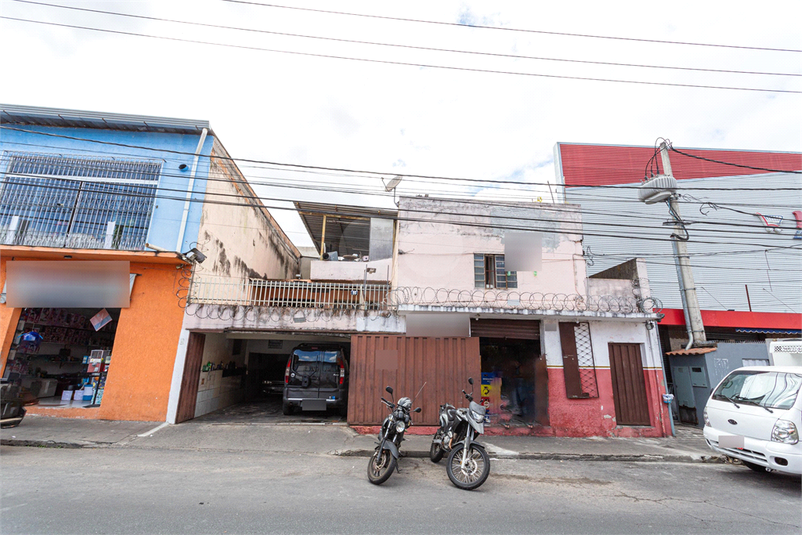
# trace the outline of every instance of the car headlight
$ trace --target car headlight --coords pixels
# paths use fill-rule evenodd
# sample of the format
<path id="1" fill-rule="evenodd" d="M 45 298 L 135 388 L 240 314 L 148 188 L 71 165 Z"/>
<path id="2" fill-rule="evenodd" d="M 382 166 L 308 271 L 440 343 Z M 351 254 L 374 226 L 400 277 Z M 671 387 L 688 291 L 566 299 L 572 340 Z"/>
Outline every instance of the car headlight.
<path id="1" fill-rule="evenodd" d="M 402 420 L 398 420 L 396 423 L 396 430 L 399 434 L 400 433 L 404 432 L 406 428 L 405 424 Z"/>
<path id="2" fill-rule="evenodd" d="M 778 420 L 773 427 L 771 435 L 771 440 L 777 442 L 788 444 L 796 444 L 799 440 L 799 436 L 797 428 L 793 422 L 786 420 Z"/>
<path id="3" fill-rule="evenodd" d="M 703 415 L 704 423 L 706 427 L 711 427 L 711 425 L 710 421 L 708 417 L 708 411 L 707 407 L 704 408 Z"/>
<path id="4" fill-rule="evenodd" d="M 474 420 L 479 423 L 483 422 L 485 416 L 475 411 L 471 410 L 471 415 Z"/>

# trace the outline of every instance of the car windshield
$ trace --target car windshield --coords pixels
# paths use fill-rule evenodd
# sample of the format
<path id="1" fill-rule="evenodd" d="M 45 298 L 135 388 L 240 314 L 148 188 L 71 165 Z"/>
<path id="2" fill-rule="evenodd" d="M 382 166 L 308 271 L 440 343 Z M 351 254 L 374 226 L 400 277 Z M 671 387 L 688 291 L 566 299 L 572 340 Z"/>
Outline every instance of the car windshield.
<path id="1" fill-rule="evenodd" d="M 772 371 L 735 371 L 726 378 L 718 387 L 713 394 L 712 398 L 718 400 L 757 405 L 770 408 L 788 409 L 793 406 L 802 385 L 802 375 L 798 374 Z"/>

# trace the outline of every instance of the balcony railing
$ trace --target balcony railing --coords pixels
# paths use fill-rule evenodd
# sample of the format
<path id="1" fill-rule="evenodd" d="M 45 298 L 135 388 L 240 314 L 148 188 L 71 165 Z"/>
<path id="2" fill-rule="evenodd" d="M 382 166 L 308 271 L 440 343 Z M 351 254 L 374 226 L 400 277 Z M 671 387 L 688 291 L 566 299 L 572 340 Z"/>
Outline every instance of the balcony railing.
<path id="1" fill-rule="evenodd" d="M 387 297 L 390 290 L 390 284 L 372 283 L 341 283 L 289 280 L 236 279 L 218 276 L 199 276 L 195 274 L 190 287 L 188 302 L 194 304 L 231 305 L 246 306 L 335 309 L 387 310 Z"/>
<path id="2" fill-rule="evenodd" d="M 189 304 L 251 306 L 260 307 L 377 310 L 397 310 L 410 307 L 485 308 L 501 311 L 522 310 L 549 310 L 561 313 L 582 313 L 587 312 L 624 314 L 653 313 L 661 308 L 657 300 L 650 298 L 643 299 L 630 295 L 582 296 L 575 294 L 535 293 L 493 290 L 455 290 L 414 287 L 391 288 L 388 283 L 345 283 L 290 280 L 239 279 L 227 277 L 198 275 L 193 276 L 188 299 Z"/>

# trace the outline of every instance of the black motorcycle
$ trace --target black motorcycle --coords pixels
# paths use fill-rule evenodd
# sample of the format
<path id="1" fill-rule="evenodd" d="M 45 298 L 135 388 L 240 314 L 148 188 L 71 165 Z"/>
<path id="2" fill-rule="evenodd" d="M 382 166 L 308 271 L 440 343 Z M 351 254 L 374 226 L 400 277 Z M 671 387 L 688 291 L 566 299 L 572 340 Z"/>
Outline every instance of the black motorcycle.
<path id="1" fill-rule="evenodd" d="M 381 400 L 391 411 L 383 422 L 379 436 L 379 442 L 369 461 L 367 472 L 368 478 L 371 483 L 378 485 L 384 483 L 392 474 L 393 470 L 397 469 L 400 447 L 406 429 L 412 425 L 410 413 L 412 402 L 409 397 L 403 397 L 396 403 L 388 401 L 382 397 Z M 392 395 L 394 390 L 388 385 L 385 390 Z M 422 408 L 416 408 L 413 412 L 420 413 Z"/>
<path id="2" fill-rule="evenodd" d="M 457 409 L 448 403 L 441 405 L 439 416 L 440 426 L 433 438 L 430 448 L 430 459 L 437 464 L 448 451 L 447 471 L 448 477 L 455 486 L 467 490 L 474 490 L 483 484 L 489 476 L 490 468 L 490 459 L 483 445 L 475 441 L 476 436 L 483 434 L 486 417 L 486 408 L 473 400 L 473 389 L 470 395 L 463 390 L 463 394 L 469 402 L 469 407 Z M 469 377 L 468 382 L 473 386 L 473 379 Z"/>
<path id="3" fill-rule="evenodd" d="M 23 419 L 26 413 L 25 406 L 37 404 L 38 399 L 25 389 L 17 385 L 9 383 L 4 378 L 0 386 L 0 428 L 8 428 L 17 427 Z"/>

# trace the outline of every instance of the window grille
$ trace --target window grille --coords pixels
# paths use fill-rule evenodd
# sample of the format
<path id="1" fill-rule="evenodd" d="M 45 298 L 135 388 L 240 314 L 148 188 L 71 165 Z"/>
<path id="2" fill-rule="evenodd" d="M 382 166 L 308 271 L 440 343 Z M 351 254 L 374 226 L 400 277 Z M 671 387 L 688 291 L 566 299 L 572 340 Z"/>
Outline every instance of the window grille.
<path id="1" fill-rule="evenodd" d="M 144 248 L 162 163 L 150 160 L 129 160 L 70 157 L 24 153 L 6 153 L 4 157 L 8 162 L 0 187 L 0 243 L 39 246 L 76 248 L 140 250 Z"/>
<path id="2" fill-rule="evenodd" d="M 592 348 L 589 325 L 588 323 L 579 323 L 574 326 L 574 331 L 576 343 L 577 358 L 579 369 L 579 376 L 582 392 L 586 393 L 588 397 L 595 398 L 599 397 L 597 385 L 595 363 Z"/>
<path id="3" fill-rule="evenodd" d="M 511 272 L 506 271 L 505 264 L 504 255 L 496 255 L 474 254 L 474 265 L 475 287 L 490 289 L 494 288 L 507 289 L 517 288 L 517 273 L 513 271 Z"/>

